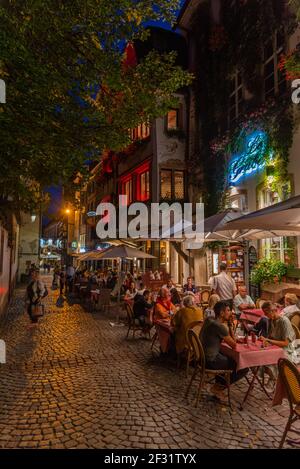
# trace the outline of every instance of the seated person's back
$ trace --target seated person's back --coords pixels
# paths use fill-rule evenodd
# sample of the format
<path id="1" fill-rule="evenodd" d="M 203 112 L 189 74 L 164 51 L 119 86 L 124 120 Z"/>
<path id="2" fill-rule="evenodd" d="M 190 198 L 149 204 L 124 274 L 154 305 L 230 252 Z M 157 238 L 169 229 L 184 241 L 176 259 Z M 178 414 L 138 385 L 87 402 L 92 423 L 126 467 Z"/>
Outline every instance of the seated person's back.
<path id="1" fill-rule="evenodd" d="M 183 307 L 176 314 L 172 320 L 172 324 L 174 325 L 175 329 L 175 340 L 177 353 L 181 352 L 185 349 L 187 345 L 186 340 L 186 336 L 189 325 L 193 322 L 203 320 L 203 310 L 195 306 L 194 301 L 194 297 L 188 294 L 183 300 Z"/>

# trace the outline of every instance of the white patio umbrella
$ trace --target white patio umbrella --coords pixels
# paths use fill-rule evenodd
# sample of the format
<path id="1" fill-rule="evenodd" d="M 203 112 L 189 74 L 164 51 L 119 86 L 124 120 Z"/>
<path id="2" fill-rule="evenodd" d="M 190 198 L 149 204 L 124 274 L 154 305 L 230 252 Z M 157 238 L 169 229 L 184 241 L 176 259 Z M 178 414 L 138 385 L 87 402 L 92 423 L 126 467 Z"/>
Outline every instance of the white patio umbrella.
<path id="1" fill-rule="evenodd" d="M 300 196 L 296 196 L 285 201 L 254 212 L 252 212 L 227 223 L 224 228 L 229 231 L 236 230 L 237 235 L 234 239 L 258 239 L 279 237 L 288 236 L 300 236 Z"/>
<path id="2" fill-rule="evenodd" d="M 200 237 L 198 233 L 198 240 L 204 242 L 217 241 L 215 240 L 224 241 L 228 241 L 233 238 L 237 230 L 228 230 L 226 227 L 228 222 L 240 217 L 242 213 L 239 209 L 228 209 L 205 219 L 203 225 L 203 232 Z M 183 228 L 190 228 L 195 226 L 189 221 L 185 220 L 171 227 L 169 241 L 185 241 L 190 247 L 187 249 L 193 249 L 193 242 L 197 243 L 196 236 L 191 238 L 185 236 Z M 164 237 L 169 233 L 162 233 L 162 237 Z"/>
<path id="3" fill-rule="evenodd" d="M 123 244 L 118 246 L 113 246 L 99 254 L 98 260 L 103 259 L 132 259 L 136 258 L 145 259 L 152 259 L 156 257 L 132 247 Z M 118 302 L 120 302 L 120 293 L 122 282 L 120 268 L 120 261 L 119 266 L 118 289 Z"/>
<path id="4" fill-rule="evenodd" d="M 119 259 L 117 258 L 123 259 L 127 258 L 128 259 L 140 258 L 141 259 L 148 259 L 155 258 L 155 256 L 153 256 L 140 250 L 123 244 L 118 246 L 113 246 L 104 251 L 100 252 L 98 252 L 98 255 L 97 260 L 104 259 Z"/>

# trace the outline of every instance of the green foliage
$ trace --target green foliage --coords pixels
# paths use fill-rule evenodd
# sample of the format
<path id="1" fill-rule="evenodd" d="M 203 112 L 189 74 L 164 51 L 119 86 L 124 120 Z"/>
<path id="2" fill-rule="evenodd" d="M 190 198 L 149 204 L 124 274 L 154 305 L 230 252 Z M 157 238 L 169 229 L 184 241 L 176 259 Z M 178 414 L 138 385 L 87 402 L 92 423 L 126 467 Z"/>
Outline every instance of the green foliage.
<path id="1" fill-rule="evenodd" d="M 280 282 L 287 272 L 287 266 L 280 261 L 274 259 L 270 259 L 262 258 L 258 263 L 256 267 L 251 274 L 251 283 L 258 285 L 264 283 L 275 283 L 276 279 Z"/>
<path id="2" fill-rule="evenodd" d="M 257 109 L 261 104 L 263 79 L 262 74 L 263 52 L 264 48 L 276 30 L 282 26 L 290 32 L 295 26 L 294 18 L 285 14 L 285 0 L 249 0 L 242 2 L 235 2 L 235 7 L 230 8 L 224 5 L 222 19 L 222 24 L 219 28 L 219 39 L 212 49 L 211 40 L 215 35 L 215 26 L 210 23 L 211 12 L 209 2 L 205 3 L 199 8 L 194 27 L 200 32 L 196 36 L 199 64 L 195 89 L 198 110 L 201 122 L 201 147 L 197 153 L 203 162 L 204 179 L 208 181 L 206 191 L 209 214 L 215 213 L 225 208 L 227 172 L 228 143 L 238 144 L 245 135 L 246 129 L 242 129 L 242 125 L 248 126 L 248 131 L 256 129 L 259 123 L 257 118 L 252 115 L 251 109 Z M 269 136 L 269 141 L 276 153 L 276 176 L 273 184 L 280 184 L 286 180 L 289 151 L 293 133 L 293 123 L 289 97 L 288 103 L 284 100 L 265 106 L 271 110 L 262 123 Z M 244 105 L 242 121 L 234 122 L 232 130 L 227 133 L 230 85 L 237 69 L 241 74 L 242 81 L 252 96 Z M 267 116 L 272 120 L 267 122 Z"/>
<path id="3" fill-rule="evenodd" d="M 120 150 L 129 143 L 128 129 L 162 115 L 175 105 L 173 93 L 191 81 L 191 77 L 175 64 L 175 54 L 160 55 L 153 51 L 135 67 L 124 67 L 123 60 L 124 43 L 148 37 L 143 25 L 145 21 L 162 19 L 173 22 L 178 4 L 178 0 L 141 0 L 137 2 L 130 0 L 86 0 L 42 0 L 11 0 L 3 5 L 0 1 L 0 77 L 5 79 L 7 87 L 7 103 L 0 106 L 1 171 L 0 178 L 2 205 L 10 198 L 15 209 L 30 210 L 39 200 L 29 188 L 33 181 L 42 187 L 52 184 L 60 184 L 70 180 L 76 171 L 83 171 L 85 160 L 98 157 L 104 149 Z M 100 84 L 100 91 L 95 91 Z M 96 94 L 91 98 L 93 90 Z"/>
<path id="4" fill-rule="evenodd" d="M 228 243 L 227 242 L 219 241 L 210 241 L 212 242 L 205 243 L 205 247 L 212 250 L 218 249 L 220 247 L 224 247 L 228 245 Z"/>
<path id="5" fill-rule="evenodd" d="M 261 156 L 262 160 L 266 160 L 269 165 L 268 172 L 272 166 L 272 174 L 270 180 L 270 184 L 273 190 L 280 191 L 288 182 L 288 173 L 289 153 L 293 142 L 294 120 L 291 103 L 289 98 L 282 98 L 271 101 L 262 106 L 255 111 L 244 115 L 236 124 L 235 128 L 230 130 L 219 139 L 212 141 L 211 149 L 216 158 L 221 159 L 224 154 L 232 155 L 241 152 L 246 136 L 256 130 L 262 130 L 266 132 L 268 139 L 268 143 L 263 154 Z"/>

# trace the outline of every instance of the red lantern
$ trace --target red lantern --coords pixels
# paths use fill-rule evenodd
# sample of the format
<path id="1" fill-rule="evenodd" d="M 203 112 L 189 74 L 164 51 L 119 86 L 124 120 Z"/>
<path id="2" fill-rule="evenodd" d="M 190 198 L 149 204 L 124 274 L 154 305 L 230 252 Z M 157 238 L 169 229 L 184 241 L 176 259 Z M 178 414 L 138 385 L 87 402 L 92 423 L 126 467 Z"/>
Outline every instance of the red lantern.
<path id="1" fill-rule="evenodd" d="M 129 42 L 126 47 L 125 50 L 124 54 L 123 67 L 126 71 L 129 68 L 135 67 L 137 64 L 137 59 L 136 52 L 134 46 L 132 42 Z"/>

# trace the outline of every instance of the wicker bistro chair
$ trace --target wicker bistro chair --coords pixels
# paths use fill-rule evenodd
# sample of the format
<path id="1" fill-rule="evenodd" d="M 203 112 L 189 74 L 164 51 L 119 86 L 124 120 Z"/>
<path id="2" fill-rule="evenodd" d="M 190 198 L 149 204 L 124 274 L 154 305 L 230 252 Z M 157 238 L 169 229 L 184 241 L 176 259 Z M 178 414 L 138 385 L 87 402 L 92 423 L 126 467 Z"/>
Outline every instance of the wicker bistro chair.
<path id="1" fill-rule="evenodd" d="M 209 301 L 211 295 L 211 291 L 206 289 L 201 292 L 201 307 L 204 309 L 208 307 Z"/>
<path id="2" fill-rule="evenodd" d="M 293 324 L 291 325 L 295 325 L 299 330 L 300 328 L 300 312 L 294 312 L 289 318 L 291 323 Z"/>
<path id="3" fill-rule="evenodd" d="M 285 389 L 288 398 L 290 409 L 290 413 L 289 418 L 284 431 L 280 444 L 279 448 L 282 448 L 286 438 L 288 431 L 290 430 L 293 423 L 300 419 L 300 374 L 296 366 L 292 362 L 285 358 L 281 358 L 278 362 L 279 374 Z M 293 430 L 294 432 L 298 433 L 298 432 Z"/>
<path id="4" fill-rule="evenodd" d="M 256 300 L 256 304 L 255 305 L 257 309 L 261 309 L 261 307 L 263 304 L 264 303 L 267 301 L 259 298 Z"/>
<path id="5" fill-rule="evenodd" d="M 126 337 L 127 339 L 131 330 L 133 334 L 133 338 L 135 338 L 135 335 L 136 331 L 143 331 L 144 329 L 143 327 L 138 324 L 137 325 L 138 321 L 134 316 L 134 315 L 132 307 L 129 303 L 125 303 L 125 308 L 127 316 L 128 328 L 128 329 Z M 150 328 L 148 333 L 150 339 Z"/>
<path id="6" fill-rule="evenodd" d="M 228 394 L 228 404 L 231 409 L 230 390 L 230 376 L 232 372 L 231 370 L 211 370 L 206 368 L 205 357 L 204 351 L 200 340 L 196 334 L 193 330 L 188 330 L 188 336 L 189 346 L 192 348 L 195 361 L 195 369 L 189 383 L 186 391 L 185 396 L 187 399 L 193 382 L 199 374 L 200 379 L 197 393 L 195 407 L 197 407 L 199 402 L 201 392 L 205 379 L 206 375 L 215 377 L 220 376 L 224 377 Z"/>
<path id="7" fill-rule="evenodd" d="M 186 338 L 187 350 L 187 354 L 186 373 L 186 377 L 188 377 L 189 373 L 189 369 L 191 361 L 195 359 L 193 351 L 193 349 L 190 345 L 188 335 L 189 330 L 193 330 L 198 337 L 199 337 L 200 332 L 203 325 L 203 321 L 194 321 L 188 325 Z"/>
<path id="8" fill-rule="evenodd" d="M 296 325 L 292 323 L 293 331 L 294 329 L 295 337 L 296 339 L 300 339 L 300 331 Z"/>
<path id="9" fill-rule="evenodd" d="M 101 312 L 105 313 L 109 312 L 111 307 L 113 306 L 111 303 L 111 298 L 110 293 L 111 295 L 111 290 L 109 289 L 101 288 L 99 293 L 98 300 L 98 304 L 100 307 Z"/>

